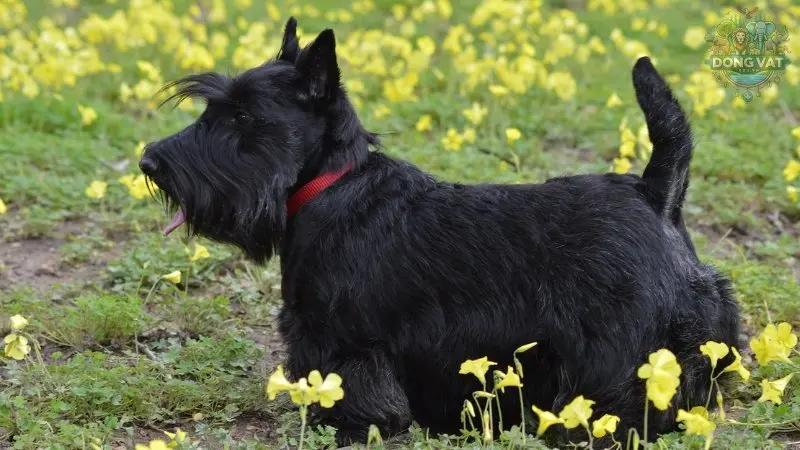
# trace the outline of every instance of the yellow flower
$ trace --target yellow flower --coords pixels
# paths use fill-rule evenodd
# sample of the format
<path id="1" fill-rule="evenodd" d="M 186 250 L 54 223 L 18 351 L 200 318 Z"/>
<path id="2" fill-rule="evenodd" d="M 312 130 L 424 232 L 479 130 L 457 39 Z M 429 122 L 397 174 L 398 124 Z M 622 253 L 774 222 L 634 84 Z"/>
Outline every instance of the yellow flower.
<path id="1" fill-rule="evenodd" d="M 274 400 L 279 392 L 290 392 L 295 388 L 295 384 L 288 381 L 284 374 L 282 365 L 278 365 L 275 371 L 268 380 L 266 390 L 269 400 Z"/>
<path id="2" fill-rule="evenodd" d="M 1 198 L 0 200 L 0 215 L 7 213 L 8 209 L 8 208 Z"/>
<path id="3" fill-rule="evenodd" d="M 210 256 L 209 252 L 208 252 L 207 248 L 202 245 L 196 243 L 195 247 L 195 251 L 192 257 L 191 256 L 191 261 L 194 262 L 203 259 L 209 258 Z"/>
<path id="4" fill-rule="evenodd" d="M 637 142 L 637 138 L 629 128 L 626 127 L 622 129 L 621 138 L 621 144 L 619 150 L 620 157 L 627 158 L 635 158 L 636 154 L 635 150 Z"/>
<path id="5" fill-rule="evenodd" d="M 465 143 L 471 144 L 475 142 L 476 140 L 476 131 L 472 128 L 465 128 L 461 135 Z"/>
<path id="6" fill-rule="evenodd" d="M 507 372 L 505 373 L 499 371 L 495 371 L 495 376 L 501 380 L 495 385 L 495 389 L 500 389 L 502 393 L 506 387 L 515 387 L 519 388 L 523 387 L 520 377 L 514 370 L 511 366 L 507 366 Z"/>
<path id="7" fill-rule="evenodd" d="M 666 349 L 661 349 L 649 355 L 649 362 L 641 366 L 637 372 L 638 377 L 647 380 L 646 385 L 647 396 L 653 403 L 656 408 L 662 410 L 666 410 L 675 394 L 679 385 L 679 377 L 681 373 L 681 369 L 674 354 Z"/>
<path id="8" fill-rule="evenodd" d="M 729 351 L 729 347 L 726 344 L 712 341 L 708 341 L 708 342 L 700 346 L 701 353 L 709 357 L 711 363 L 712 369 L 716 368 L 718 361 L 728 355 Z"/>
<path id="9" fill-rule="evenodd" d="M 606 103 L 606 108 L 611 108 L 622 105 L 623 103 L 621 99 L 616 92 L 615 92 L 611 94 Z"/>
<path id="10" fill-rule="evenodd" d="M 800 201 L 800 196 L 799 191 L 796 187 L 792 186 L 787 186 L 786 189 L 787 196 L 791 202 L 798 202 L 799 199 Z M 2 203 L 0 200 L 0 213 L 2 213 Z"/>
<path id="11" fill-rule="evenodd" d="M 463 138 L 454 128 L 449 128 L 446 135 L 441 141 L 446 151 L 456 151 L 460 150 L 463 145 Z"/>
<path id="12" fill-rule="evenodd" d="M 428 36 L 424 36 L 419 38 L 418 38 L 416 42 L 418 47 L 426 56 L 430 56 L 434 53 L 436 48 L 436 44 L 434 40 Z"/>
<path id="13" fill-rule="evenodd" d="M 706 449 L 710 448 L 713 433 L 716 428 L 716 424 L 708 418 L 708 411 L 703 407 L 699 406 L 693 408 L 688 412 L 682 409 L 678 410 L 676 421 L 685 423 L 686 429 L 686 433 L 695 435 L 704 436 L 706 441 L 705 446 Z"/>
<path id="14" fill-rule="evenodd" d="M 731 105 L 735 108 L 740 109 L 744 108 L 746 105 L 746 103 L 742 97 L 737 95 L 733 100 Z"/>
<path id="15" fill-rule="evenodd" d="M 779 92 L 777 84 L 773 84 L 766 88 L 761 90 L 761 97 L 765 104 L 769 104 L 777 97 Z"/>
<path id="16" fill-rule="evenodd" d="M 419 80 L 419 76 L 416 73 L 412 72 L 407 74 L 403 77 L 392 80 L 384 80 L 383 85 L 383 95 L 392 103 L 397 103 L 417 100 L 414 90 Z"/>
<path id="17" fill-rule="evenodd" d="M 632 166 L 630 162 L 627 158 L 613 158 L 613 171 L 618 174 L 625 174 L 629 172 Z"/>
<path id="18" fill-rule="evenodd" d="M 598 37 L 594 36 L 589 40 L 588 44 L 592 51 L 598 54 L 605 54 L 607 50 L 605 46 L 602 42 Z"/>
<path id="19" fill-rule="evenodd" d="M 594 421 L 592 429 L 592 435 L 596 438 L 601 438 L 608 434 L 612 434 L 616 431 L 617 425 L 621 419 L 617 416 L 606 414 L 599 419 Z"/>
<path id="20" fill-rule="evenodd" d="M 481 398 L 486 398 L 491 399 L 496 398 L 496 395 L 492 393 L 484 391 L 476 391 L 472 394 L 476 397 Z"/>
<path id="21" fill-rule="evenodd" d="M 169 437 L 171 441 L 168 445 L 169 448 L 175 448 L 178 444 L 183 443 L 186 439 L 187 434 L 179 428 L 176 428 L 175 433 L 163 432 Z"/>
<path id="22" fill-rule="evenodd" d="M 747 381 L 750 377 L 750 373 L 742 364 L 742 358 L 737 349 L 732 347 L 731 350 L 735 358 L 733 363 L 732 363 L 723 370 L 723 373 L 736 371 L 740 375 L 743 380 Z"/>
<path id="23" fill-rule="evenodd" d="M 489 87 L 489 91 L 494 95 L 499 97 L 507 95 L 509 91 L 507 90 L 509 89 L 504 86 L 500 85 L 490 85 Z"/>
<path id="24" fill-rule="evenodd" d="M 792 129 L 791 133 L 795 138 L 800 139 L 800 127 L 795 127 L 797 128 Z"/>
<path id="25" fill-rule="evenodd" d="M 475 409 L 474 408 L 471 402 L 467 400 L 464 401 L 464 405 L 462 408 L 461 414 L 462 418 L 462 422 L 464 421 L 467 415 L 468 415 L 473 418 L 476 417 Z"/>
<path id="26" fill-rule="evenodd" d="M 783 174 L 784 178 L 787 182 L 792 182 L 800 176 L 800 161 L 795 160 L 791 158 L 783 170 Z"/>
<path id="27" fill-rule="evenodd" d="M 485 386 L 486 383 L 485 376 L 490 367 L 496 365 L 496 363 L 489 361 L 487 357 L 483 357 L 475 360 L 468 360 L 462 363 L 460 367 L 459 374 L 472 374 Z"/>
<path id="28" fill-rule="evenodd" d="M 549 427 L 555 424 L 563 424 L 564 421 L 551 412 L 542 410 L 533 405 L 532 408 L 533 412 L 538 416 L 539 422 L 537 432 L 537 436 L 541 436 Z"/>
<path id="29" fill-rule="evenodd" d="M 568 429 L 576 428 L 579 425 L 588 428 L 588 421 L 592 414 L 592 405 L 596 402 L 586 399 L 581 395 L 576 398 L 562 409 L 558 416 L 564 421 L 564 426 Z"/>
<path id="30" fill-rule="evenodd" d="M 162 440 L 151 440 L 149 445 L 137 444 L 136 443 L 135 450 L 169 450 L 169 446 Z"/>
<path id="31" fill-rule="evenodd" d="M 552 90 L 564 101 L 571 99 L 575 94 L 577 90 L 576 83 L 570 72 L 553 72 L 548 76 L 547 81 L 548 87 Z"/>
<path id="32" fill-rule="evenodd" d="M 97 118 L 98 116 L 97 112 L 91 107 L 85 107 L 79 104 L 78 108 L 81 116 L 82 125 L 87 126 L 91 125 Z"/>
<path id="33" fill-rule="evenodd" d="M 94 180 L 96 181 L 92 181 L 85 191 L 86 196 L 93 199 L 99 199 L 104 197 L 107 187 L 107 183 L 102 181 Z"/>
<path id="34" fill-rule="evenodd" d="M 771 401 L 777 404 L 781 404 L 782 400 L 781 396 L 794 374 L 790 374 L 780 379 L 773 381 L 766 379 L 761 380 L 762 394 L 758 401 L 760 402 Z"/>
<path id="35" fill-rule="evenodd" d="M 367 446 L 374 445 L 381 447 L 383 446 L 383 440 L 379 428 L 373 424 L 368 428 L 367 442 Z"/>
<path id="36" fill-rule="evenodd" d="M 777 327 L 777 338 L 778 342 L 786 348 L 790 350 L 796 346 L 798 342 L 798 338 L 792 331 L 792 325 L 786 322 L 780 322 Z"/>
<path id="37" fill-rule="evenodd" d="M 144 175 L 135 176 L 130 174 L 120 177 L 118 181 L 127 187 L 131 196 L 138 200 L 145 198 L 151 194 L 147 184 L 147 180 Z M 153 185 L 152 187 L 157 191 L 157 186 Z"/>
<path id="38" fill-rule="evenodd" d="M 490 417 L 488 407 L 483 413 L 482 419 L 483 427 L 483 444 L 491 444 L 494 438 L 491 423 L 492 421 Z"/>
<path id="39" fill-rule="evenodd" d="M 133 89 L 126 83 L 123 82 L 120 86 L 120 100 L 124 103 L 128 103 L 134 95 Z"/>
<path id="40" fill-rule="evenodd" d="M 785 322 L 776 327 L 774 324 L 768 324 L 758 337 L 751 339 L 750 343 L 750 347 L 753 351 L 759 364 L 764 365 L 772 361 L 787 361 L 791 351 L 797 343 L 797 336 L 791 332 L 791 325 Z"/>
<path id="41" fill-rule="evenodd" d="M 27 319 L 22 316 L 18 314 L 10 317 L 11 329 L 13 331 L 19 331 L 26 327 L 29 323 Z"/>
<path id="42" fill-rule="evenodd" d="M 513 145 L 513 143 L 520 139 L 522 135 L 521 134 L 520 130 L 516 128 L 507 128 L 505 131 L 506 139 L 507 137 L 507 142 L 509 145 Z"/>
<path id="43" fill-rule="evenodd" d="M 181 279 L 181 272 L 176 270 L 168 274 L 162 276 L 162 278 L 176 284 L 180 283 Z"/>
<path id="44" fill-rule="evenodd" d="M 706 30 L 703 28 L 698 26 L 694 26 L 688 28 L 685 33 L 683 39 L 683 43 L 687 46 L 693 49 L 696 49 L 703 45 L 705 41 Z"/>
<path id="45" fill-rule="evenodd" d="M 332 373 L 328 374 L 323 380 L 319 371 L 315 370 L 309 374 L 308 381 L 317 394 L 320 405 L 325 408 L 329 408 L 333 407 L 336 401 L 341 400 L 344 396 L 344 392 L 341 387 L 342 379 L 338 374 Z"/>
<path id="46" fill-rule="evenodd" d="M 293 390 L 289 391 L 292 402 L 300 406 L 312 404 L 319 400 L 316 390 L 309 386 L 306 378 L 301 378 L 295 385 Z"/>
<path id="47" fill-rule="evenodd" d="M 432 117 L 428 114 L 424 114 L 426 115 L 421 116 L 417 122 L 415 127 L 418 132 L 422 132 L 427 131 L 432 129 Z"/>
<path id="48" fill-rule="evenodd" d="M 478 103 L 473 103 L 471 108 L 463 110 L 463 115 L 467 118 L 469 122 L 476 126 L 480 124 L 485 116 L 488 112 L 488 108 L 482 106 Z"/>
<path id="49" fill-rule="evenodd" d="M 377 106 L 376 106 L 374 110 L 374 115 L 375 119 L 380 120 L 390 115 L 392 111 L 391 110 L 388 106 L 381 104 Z"/>
<path id="50" fill-rule="evenodd" d="M 28 343 L 28 339 L 26 337 L 13 333 L 11 333 L 5 337 L 3 342 L 6 344 L 4 349 L 5 355 L 16 360 L 22 360 L 29 353 L 31 349 Z"/>
<path id="51" fill-rule="evenodd" d="M 521 353 L 523 353 L 538 345 L 538 342 L 532 342 L 519 347 L 514 351 L 514 354 Z"/>

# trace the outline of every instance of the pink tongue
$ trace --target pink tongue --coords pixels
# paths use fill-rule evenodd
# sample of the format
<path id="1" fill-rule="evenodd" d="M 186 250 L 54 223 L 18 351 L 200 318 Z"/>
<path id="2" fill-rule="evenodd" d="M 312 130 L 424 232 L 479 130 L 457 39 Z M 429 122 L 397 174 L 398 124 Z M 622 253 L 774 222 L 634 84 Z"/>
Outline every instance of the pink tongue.
<path id="1" fill-rule="evenodd" d="M 164 236 L 166 236 L 183 224 L 185 221 L 185 217 L 184 213 L 181 208 L 174 217 L 169 225 L 167 225 L 163 231 Z"/>

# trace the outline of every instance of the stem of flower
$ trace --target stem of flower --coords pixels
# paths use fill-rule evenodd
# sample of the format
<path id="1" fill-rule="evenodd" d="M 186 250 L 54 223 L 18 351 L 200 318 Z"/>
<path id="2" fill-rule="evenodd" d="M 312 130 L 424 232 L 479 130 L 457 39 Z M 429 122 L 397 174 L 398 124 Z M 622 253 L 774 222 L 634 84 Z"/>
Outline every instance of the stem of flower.
<path id="1" fill-rule="evenodd" d="M 298 450 L 302 450 L 304 442 L 304 437 L 307 420 L 307 405 L 303 405 L 300 409 L 301 423 L 300 440 L 298 446 Z"/>
<path id="2" fill-rule="evenodd" d="M 474 420 L 473 422 L 472 416 L 468 413 L 467 412 L 466 416 L 469 421 L 470 427 L 473 432 L 475 429 Z"/>
<path id="3" fill-rule="evenodd" d="M 588 447 L 589 449 L 593 449 L 593 435 L 588 425 L 584 427 L 586 429 L 589 439 Z"/>
<path id="4" fill-rule="evenodd" d="M 488 443 L 492 441 L 487 442 L 487 439 L 489 439 L 489 433 L 492 439 L 494 437 L 493 428 L 493 415 L 492 398 L 486 398 L 486 403 L 484 411 L 483 423 L 484 443 Z M 488 417 L 485 416 L 488 414 Z"/>
<path id="5" fill-rule="evenodd" d="M 142 305 L 143 306 L 144 306 L 148 303 L 149 299 L 157 286 L 161 280 L 159 277 L 154 283 L 151 287 L 146 296 Z"/>
<path id="6" fill-rule="evenodd" d="M 643 442 L 645 447 L 645 449 L 648 441 L 648 421 L 649 401 L 646 395 L 645 397 L 645 407 L 643 427 Z"/>
<path id="7" fill-rule="evenodd" d="M 188 296 L 189 283 L 191 274 L 192 272 L 193 265 L 191 261 L 190 259 L 190 261 L 187 270 L 185 285 L 184 296 Z"/>
<path id="8" fill-rule="evenodd" d="M 628 431 L 627 441 L 626 446 L 626 450 L 638 450 L 639 445 L 640 441 L 639 439 L 638 432 L 635 428 L 630 428 Z"/>
<path id="9" fill-rule="evenodd" d="M 29 341 L 33 343 L 34 352 L 35 352 L 38 364 L 41 369 L 49 381 L 53 381 L 46 367 L 40 352 L 40 347 L 37 340 L 30 335 L 26 333 L 26 337 L 27 337 Z"/>
<path id="10" fill-rule="evenodd" d="M 145 276 L 143 275 L 142 275 L 134 293 L 138 295 L 139 291 L 140 290 L 144 280 Z"/>
<path id="11" fill-rule="evenodd" d="M 521 429 L 523 437 L 523 445 L 527 444 L 526 443 L 526 438 L 525 415 L 525 411 L 522 392 L 522 387 L 518 388 L 520 405 L 521 419 Z"/>
<path id="12" fill-rule="evenodd" d="M 497 406 L 499 422 L 499 429 L 502 434 L 503 428 L 503 419 L 502 412 L 499 395 L 497 395 L 497 391 L 496 388 L 493 392 L 495 395 Z"/>
<path id="13" fill-rule="evenodd" d="M 717 379 L 713 375 L 710 379 L 710 383 L 709 390 L 706 403 L 705 405 L 706 411 L 709 408 L 712 394 L 715 380 Z M 714 369 L 712 366 L 712 374 Z"/>

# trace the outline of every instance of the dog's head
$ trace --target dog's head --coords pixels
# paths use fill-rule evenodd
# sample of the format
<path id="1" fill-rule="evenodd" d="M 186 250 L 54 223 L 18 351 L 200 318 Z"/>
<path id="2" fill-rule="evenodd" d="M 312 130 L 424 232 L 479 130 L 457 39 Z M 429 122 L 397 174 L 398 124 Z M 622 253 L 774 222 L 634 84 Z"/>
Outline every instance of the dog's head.
<path id="1" fill-rule="evenodd" d="M 281 48 L 275 59 L 233 77 L 215 73 L 196 74 L 174 82 L 175 93 L 173 99 L 199 98 L 205 100 L 206 108 L 196 121 L 181 131 L 148 145 L 139 164 L 140 169 L 159 189 L 167 207 L 176 216 L 165 230 L 165 235 L 185 224 L 188 233 L 237 245 L 252 259 L 262 261 L 271 257 L 278 248 L 286 227 L 286 200 L 295 189 L 323 171 L 337 169 L 349 162 L 357 164 L 365 158 L 370 144 L 377 143 L 373 135 L 364 131 L 341 85 L 333 30 L 325 30 L 308 46 L 301 50 L 296 33 L 296 21 L 292 17 L 286 25 Z"/>

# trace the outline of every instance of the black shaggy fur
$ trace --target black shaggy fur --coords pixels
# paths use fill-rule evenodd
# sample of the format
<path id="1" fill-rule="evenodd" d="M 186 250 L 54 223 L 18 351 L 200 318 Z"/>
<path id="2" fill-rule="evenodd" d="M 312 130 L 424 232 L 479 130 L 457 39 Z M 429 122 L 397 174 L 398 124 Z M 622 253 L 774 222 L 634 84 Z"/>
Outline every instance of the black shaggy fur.
<path id="1" fill-rule="evenodd" d="M 314 369 L 342 375 L 346 397 L 333 408 L 318 410 L 318 419 L 337 428 L 340 442 L 364 440 L 369 424 L 377 424 L 386 435 L 404 431 L 414 420 L 435 432 L 457 432 L 462 404 L 479 385 L 473 377 L 457 374 L 463 360 L 487 356 L 504 371 L 516 347 L 536 340 L 538 346 L 523 355 L 526 403 L 556 411 L 579 394 L 596 401 L 596 417 L 608 412 L 622 417 L 621 429 L 642 428 L 644 384 L 635 373 L 650 352 L 666 347 L 676 354 L 683 370 L 681 387 L 668 412 L 650 411 L 650 435 L 675 429 L 676 410 L 706 403 L 710 367 L 697 348 L 710 339 L 737 346 L 738 312 L 725 277 L 698 259 L 681 215 L 693 146 L 689 124 L 676 100 L 647 57 L 639 60 L 633 70 L 633 82 L 655 148 L 643 176 L 606 174 L 559 177 L 537 185 L 460 185 L 437 180 L 411 164 L 369 149 L 379 140 L 364 129 L 341 84 L 333 31 L 325 30 L 307 48 L 299 48 L 293 18 L 287 24 L 281 52 L 275 60 L 232 77 L 208 72 L 177 81 L 177 97 L 202 97 L 208 105 L 198 120 L 181 132 L 149 145 L 140 164 L 147 176 L 160 187 L 173 210 L 183 209 L 190 232 L 239 246 L 251 260 L 262 262 L 279 253 L 283 273 L 280 329 L 288 350 L 287 371 L 296 378 Z M 288 219 L 285 202 L 293 192 L 320 173 L 341 168 L 350 161 L 355 168 Z M 519 423 L 517 395 L 505 395 L 505 424 Z"/>

